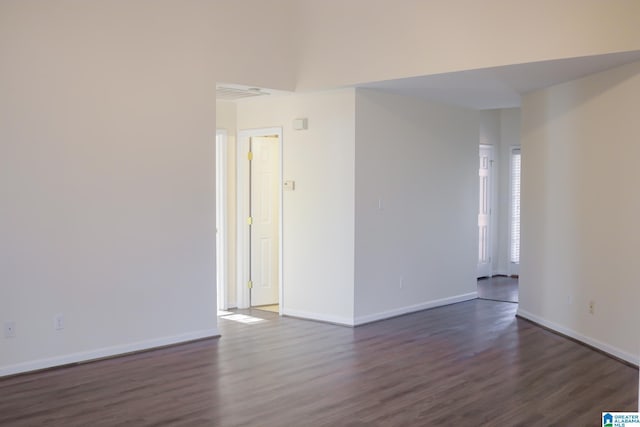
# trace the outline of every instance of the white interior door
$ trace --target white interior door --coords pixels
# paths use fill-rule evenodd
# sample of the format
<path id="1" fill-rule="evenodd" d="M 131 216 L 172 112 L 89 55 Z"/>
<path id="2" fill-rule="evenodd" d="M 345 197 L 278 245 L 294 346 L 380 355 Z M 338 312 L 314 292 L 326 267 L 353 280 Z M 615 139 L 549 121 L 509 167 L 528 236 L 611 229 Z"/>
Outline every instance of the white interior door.
<path id="1" fill-rule="evenodd" d="M 279 303 L 279 193 L 280 188 L 279 169 L 279 139 L 276 135 L 266 137 L 252 137 L 250 141 L 250 147 L 252 154 L 250 179 L 251 217 L 250 245 L 251 279 L 252 283 L 251 296 L 251 306 L 258 306 Z"/>
<path id="2" fill-rule="evenodd" d="M 478 267 L 477 276 L 482 277 L 491 276 L 492 272 L 491 261 L 492 263 L 491 255 L 492 251 L 491 240 L 491 180 L 492 158 L 492 146 L 486 145 L 481 145 L 479 152 L 479 195 L 478 228 L 479 235 L 478 244 Z"/>

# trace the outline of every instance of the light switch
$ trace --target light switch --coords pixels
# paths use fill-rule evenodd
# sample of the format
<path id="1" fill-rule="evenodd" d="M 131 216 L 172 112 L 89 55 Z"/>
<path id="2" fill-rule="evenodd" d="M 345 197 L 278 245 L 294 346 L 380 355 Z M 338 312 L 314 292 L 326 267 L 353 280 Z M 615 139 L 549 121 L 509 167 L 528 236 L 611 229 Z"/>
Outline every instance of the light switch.
<path id="1" fill-rule="evenodd" d="M 307 118 L 300 118 L 298 119 L 294 119 L 293 122 L 293 129 L 296 130 L 306 130 L 308 127 L 308 122 Z"/>
<path id="2" fill-rule="evenodd" d="M 284 181 L 283 186 L 283 190 L 286 191 L 291 191 L 295 190 L 295 181 L 291 180 L 286 180 L 288 181 Z"/>

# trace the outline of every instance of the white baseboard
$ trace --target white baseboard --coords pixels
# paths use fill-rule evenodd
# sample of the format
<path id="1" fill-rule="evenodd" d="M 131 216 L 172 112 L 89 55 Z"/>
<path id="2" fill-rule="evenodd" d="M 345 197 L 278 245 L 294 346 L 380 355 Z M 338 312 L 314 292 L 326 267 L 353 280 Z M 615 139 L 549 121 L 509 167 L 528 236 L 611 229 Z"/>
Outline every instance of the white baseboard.
<path id="1" fill-rule="evenodd" d="M 640 356 L 632 354 L 582 334 L 558 324 L 547 320 L 519 308 L 517 312 L 518 316 L 543 326 L 564 335 L 586 344 L 618 358 L 638 366 L 640 363 Z"/>
<path id="2" fill-rule="evenodd" d="M 355 317 L 355 325 L 357 326 L 406 314 L 424 310 L 475 299 L 478 297 L 477 291 L 469 293 L 441 299 L 421 303 L 409 306 L 402 307 L 395 309 L 362 316 Z"/>
<path id="3" fill-rule="evenodd" d="M 107 347 L 43 359 L 36 360 L 0 367 L 0 377 L 39 370 L 48 368 L 109 357 L 116 356 L 139 351 L 206 338 L 218 337 L 220 335 L 217 329 L 204 330 L 192 332 L 175 336 L 165 337 L 141 341 L 133 343 Z"/>
<path id="4" fill-rule="evenodd" d="M 345 317 L 329 315 L 286 308 L 283 308 L 282 313 L 283 315 L 303 319 L 319 321 L 327 323 L 337 324 L 337 325 L 353 327 L 354 326 L 353 319 Z"/>

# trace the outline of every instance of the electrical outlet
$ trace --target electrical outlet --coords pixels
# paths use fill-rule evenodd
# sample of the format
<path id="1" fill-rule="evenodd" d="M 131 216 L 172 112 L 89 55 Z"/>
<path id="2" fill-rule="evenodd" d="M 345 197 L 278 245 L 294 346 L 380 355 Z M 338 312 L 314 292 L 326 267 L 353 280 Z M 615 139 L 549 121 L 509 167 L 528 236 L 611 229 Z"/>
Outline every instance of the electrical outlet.
<path id="1" fill-rule="evenodd" d="M 12 338 L 16 336 L 16 325 L 15 321 L 6 321 L 4 324 L 4 334 L 5 338 Z"/>
<path id="2" fill-rule="evenodd" d="M 56 330 L 60 330 L 64 329 L 64 318 L 63 314 L 58 314 L 54 316 L 54 329 Z"/>
<path id="3" fill-rule="evenodd" d="M 590 301 L 589 304 L 589 313 L 593 315 L 594 313 L 595 315 L 595 303 L 594 301 Z"/>

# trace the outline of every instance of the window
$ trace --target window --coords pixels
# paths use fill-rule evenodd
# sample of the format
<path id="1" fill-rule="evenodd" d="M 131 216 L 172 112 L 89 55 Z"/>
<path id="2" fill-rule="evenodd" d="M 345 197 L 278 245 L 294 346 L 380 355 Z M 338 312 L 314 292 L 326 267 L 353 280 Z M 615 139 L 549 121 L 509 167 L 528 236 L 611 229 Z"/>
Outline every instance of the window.
<path id="1" fill-rule="evenodd" d="M 521 178 L 521 153 L 519 148 L 513 148 L 511 156 L 511 248 L 510 255 L 512 263 L 519 264 L 520 256 L 520 200 Z"/>

